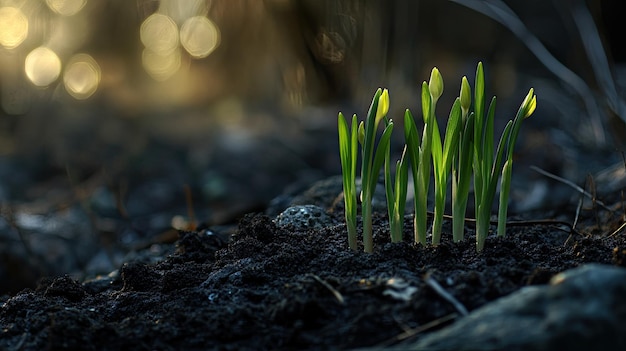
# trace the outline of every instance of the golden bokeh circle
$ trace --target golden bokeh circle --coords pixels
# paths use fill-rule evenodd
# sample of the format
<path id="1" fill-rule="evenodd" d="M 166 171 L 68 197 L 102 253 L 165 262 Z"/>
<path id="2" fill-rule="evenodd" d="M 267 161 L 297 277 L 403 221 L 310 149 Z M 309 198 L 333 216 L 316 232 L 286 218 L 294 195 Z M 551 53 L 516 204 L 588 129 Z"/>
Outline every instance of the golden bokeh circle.
<path id="1" fill-rule="evenodd" d="M 51 84 L 59 77 L 61 70 L 61 61 L 54 51 L 44 46 L 41 46 L 31 51 L 26 57 L 24 66 L 25 72 L 29 80 L 35 85 L 41 87 L 45 87 Z"/>
<path id="2" fill-rule="evenodd" d="M 13 7 L 0 7 L 0 45 L 8 49 L 12 49 L 18 47 L 26 38 L 28 34 L 28 26 L 29 28 L 28 19 L 24 15 L 20 9 Z"/>
<path id="3" fill-rule="evenodd" d="M 151 51 L 161 55 L 165 55 L 174 51 L 178 47 L 179 41 L 179 34 L 177 25 L 170 17 L 159 13 L 155 13 L 146 18 L 142 24 L 140 30 L 140 38 L 145 47 Z"/>
<path id="4" fill-rule="evenodd" d="M 195 16 L 186 20 L 183 24 L 180 31 L 180 40 L 182 45 L 191 56 L 195 58 L 202 58 L 207 56 L 218 47 L 220 39 L 220 34 L 216 25 L 206 17 L 202 16 Z"/>
<path id="5" fill-rule="evenodd" d="M 100 83 L 101 77 L 101 72 L 100 67 L 96 61 L 90 55 L 84 54 L 78 54 L 71 59 L 66 68 L 64 74 L 63 79 L 66 90 L 71 96 L 78 100 L 83 100 L 88 98 L 95 93 Z"/>

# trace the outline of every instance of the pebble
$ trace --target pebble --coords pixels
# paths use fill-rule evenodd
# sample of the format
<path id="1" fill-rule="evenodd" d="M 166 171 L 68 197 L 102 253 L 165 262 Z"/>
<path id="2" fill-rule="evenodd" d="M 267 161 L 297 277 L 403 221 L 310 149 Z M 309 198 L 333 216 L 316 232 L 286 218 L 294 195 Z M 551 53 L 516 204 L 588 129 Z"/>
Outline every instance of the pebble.
<path id="1" fill-rule="evenodd" d="M 326 227 L 331 220 L 330 218 L 324 209 L 318 206 L 312 205 L 296 205 L 288 208 L 277 216 L 273 222 L 279 227 L 292 226 L 299 229 L 322 228 Z"/>

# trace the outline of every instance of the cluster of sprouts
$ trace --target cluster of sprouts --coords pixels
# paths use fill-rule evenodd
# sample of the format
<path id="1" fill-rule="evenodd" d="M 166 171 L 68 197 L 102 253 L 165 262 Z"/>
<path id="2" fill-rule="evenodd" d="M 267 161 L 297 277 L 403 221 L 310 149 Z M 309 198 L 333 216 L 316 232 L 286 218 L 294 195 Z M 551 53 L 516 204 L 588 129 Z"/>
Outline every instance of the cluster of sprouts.
<path id="1" fill-rule="evenodd" d="M 462 77 L 460 92 L 452 105 L 443 139 L 436 118 L 436 105 L 443 92 L 444 85 L 439 69 L 433 68 L 429 81 L 422 84 L 421 102 L 423 124 L 421 138 L 411 111 L 406 109 L 404 116 L 404 134 L 406 142 L 401 158 L 396 162 L 395 173 L 392 179 L 390 152 L 390 142 L 394 124 L 387 116 L 389 109 L 389 94 L 387 90 L 377 89 L 365 120 L 358 123 L 357 115 L 353 115 L 350 126 L 341 111 L 338 117 L 338 125 L 345 207 L 345 215 L 350 249 L 358 248 L 357 235 L 358 194 L 356 185 L 357 161 L 360 145 L 361 177 L 362 188 L 360 193 L 363 245 L 366 252 L 373 252 L 372 225 L 372 198 L 380 172 L 383 167 L 388 211 L 391 242 L 402 241 L 404 215 L 410 169 L 415 192 L 414 241 L 421 244 L 427 244 L 427 201 L 430 189 L 431 172 L 434 179 L 434 207 L 431 233 L 433 246 L 440 242 L 449 179 L 452 184 L 452 231 L 453 241 L 458 242 L 464 238 L 464 224 L 471 179 L 473 179 L 476 216 L 476 242 L 477 252 L 482 250 L 490 228 L 491 210 L 499 181 L 500 185 L 497 235 L 504 236 L 506 232 L 507 208 L 512 172 L 513 152 L 522 121 L 533 113 L 536 107 L 536 96 L 532 87 L 522 103 L 515 117 L 507 122 L 497 145 L 494 140 L 494 124 L 496 97 L 492 98 L 486 110 L 483 65 L 478 63 L 472 100 L 472 90 L 466 77 Z M 384 129 L 381 136 L 377 138 L 377 131 L 382 123 Z"/>

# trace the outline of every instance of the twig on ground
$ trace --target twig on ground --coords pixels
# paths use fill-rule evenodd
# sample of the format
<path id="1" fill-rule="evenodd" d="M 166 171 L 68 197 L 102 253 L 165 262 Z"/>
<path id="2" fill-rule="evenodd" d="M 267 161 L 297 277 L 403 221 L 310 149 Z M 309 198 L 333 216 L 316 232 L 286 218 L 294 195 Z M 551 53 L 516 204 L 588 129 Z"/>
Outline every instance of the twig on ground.
<path id="1" fill-rule="evenodd" d="M 578 222 L 579 216 L 580 216 L 580 212 L 582 208 L 583 202 L 583 197 L 582 193 L 580 198 L 576 209 L 574 221 L 572 225 L 572 228 L 575 228 Z"/>
<path id="2" fill-rule="evenodd" d="M 626 222 L 623 222 L 625 223 L 621 223 L 623 224 L 619 226 L 621 227 L 619 227 L 609 235 L 606 237 L 612 237 L 618 234 L 622 229 L 626 227 Z"/>
<path id="3" fill-rule="evenodd" d="M 469 313 L 465 306 L 460 302 L 452 295 L 448 292 L 432 277 L 430 273 L 427 273 L 423 279 L 426 284 L 430 287 L 438 294 L 447 301 L 450 302 L 459 313 L 460 315 L 465 316 Z"/>
<path id="4" fill-rule="evenodd" d="M 570 233 L 580 234 L 574 227 L 573 225 L 568 222 L 558 220 L 544 219 L 538 220 L 529 220 L 511 221 L 507 221 L 507 226 L 515 226 L 520 227 L 536 225 L 545 225 L 564 226 L 568 228 Z M 465 223 L 476 223 L 476 219 L 470 218 L 464 218 Z M 491 220 L 490 224 L 494 225 L 498 225 L 498 220 Z M 454 217 L 450 215 L 444 215 L 444 218 L 448 219 L 452 219 Z M 432 215 L 432 212 L 429 212 L 429 215 Z"/>
<path id="5" fill-rule="evenodd" d="M 573 231 L 575 231 L 575 228 L 578 222 L 579 217 L 581 209 L 582 209 L 583 201 L 584 196 L 581 194 L 576 210 L 574 221 L 571 228 L 572 228 Z M 564 243 L 563 246 L 567 246 L 567 245 L 572 237 L 572 234 L 570 234 Z"/>
<path id="6" fill-rule="evenodd" d="M 335 289 L 327 282 L 323 280 L 318 276 L 314 274 L 310 274 L 311 277 L 318 282 L 323 286 L 330 291 L 340 304 L 344 304 L 345 301 L 341 293 Z"/>
<path id="7" fill-rule="evenodd" d="M 536 166 L 532 165 L 531 164 L 530 168 L 539 173 L 545 176 L 558 181 L 562 183 L 571 187 L 580 193 L 592 200 L 594 199 L 594 196 L 579 186 L 572 182 L 568 180 L 546 171 Z M 596 199 L 595 203 L 610 212 L 614 211 L 607 206 L 601 201 L 597 200 Z"/>

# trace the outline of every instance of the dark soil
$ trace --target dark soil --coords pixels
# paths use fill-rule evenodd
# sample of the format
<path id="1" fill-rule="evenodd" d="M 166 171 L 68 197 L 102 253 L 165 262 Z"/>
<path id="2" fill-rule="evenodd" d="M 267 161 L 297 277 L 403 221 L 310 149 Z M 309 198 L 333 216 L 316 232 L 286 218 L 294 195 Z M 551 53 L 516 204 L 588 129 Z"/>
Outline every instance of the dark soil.
<path id="1" fill-rule="evenodd" d="M 41 350 L 45 349 L 124 350 L 222 349 L 226 350 L 333 349 L 393 345 L 414 341 L 427 333 L 449 325 L 461 316 L 461 312 L 432 287 L 435 281 L 470 311 L 527 285 L 544 284 L 556 273 L 589 262 L 626 266 L 626 241 L 623 234 L 610 236 L 583 234 L 558 224 L 512 224 L 506 238 L 489 237 L 484 252 L 476 253 L 472 227 L 468 225 L 466 240 L 454 245 L 447 236 L 439 247 L 424 247 L 411 243 L 411 217 L 405 220 L 405 243 L 389 244 L 386 218 L 377 216 L 374 221 L 375 251 L 372 255 L 347 249 L 346 229 L 343 224 L 330 225 L 320 230 L 279 229 L 268 216 L 251 214 L 244 217 L 233 237 L 209 230 L 182 232 L 171 254 L 158 263 L 136 261 L 126 263 L 117 274 L 82 283 L 66 277 L 43 280 L 35 290 L 25 290 L 3 302 L 0 312 L 0 349 Z M 335 223 L 341 223 L 341 214 L 331 214 Z"/>

